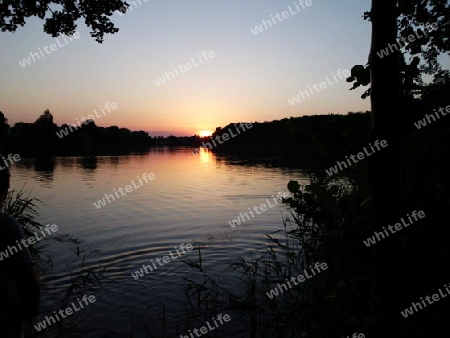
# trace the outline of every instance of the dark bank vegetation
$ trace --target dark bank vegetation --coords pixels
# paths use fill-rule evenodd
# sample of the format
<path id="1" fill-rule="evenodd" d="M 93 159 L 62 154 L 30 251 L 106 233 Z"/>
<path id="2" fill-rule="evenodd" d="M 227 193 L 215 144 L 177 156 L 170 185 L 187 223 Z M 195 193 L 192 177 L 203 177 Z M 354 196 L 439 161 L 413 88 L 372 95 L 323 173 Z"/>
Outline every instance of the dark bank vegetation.
<path id="1" fill-rule="evenodd" d="M 280 228 L 267 235 L 267 251 L 261 255 L 250 259 L 240 257 L 228 267 L 230 271 L 235 271 L 240 277 L 239 287 L 222 283 L 219 276 L 211 276 L 203 269 L 202 262 L 208 262 L 207 248 L 202 250 L 198 245 L 199 257 L 198 261 L 186 261 L 196 272 L 191 278 L 186 278 L 187 312 L 193 320 L 204 320 L 218 312 L 227 311 L 235 319 L 233 327 L 227 333 L 238 336 L 246 333 L 248 337 L 336 337 L 346 336 L 358 330 L 362 333 L 363 321 L 362 314 L 367 312 L 368 290 L 367 261 L 371 254 L 358 242 L 367 228 L 367 221 L 370 217 L 370 205 L 367 201 L 368 191 L 357 188 L 360 183 L 358 179 L 352 180 L 335 177 L 330 178 L 325 175 L 309 173 L 310 183 L 304 191 L 298 189 L 296 182 L 291 181 L 288 186 L 292 196 L 282 201 L 289 209 L 289 213 L 284 213 Z M 329 268 L 317 275 L 273 297 L 268 296 L 270 290 L 276 288 L 278 283 L 283 283 L 301 274 L 317 262 L 326 262 Z"/>
<path id="2" fill-rule="evenodd" d="M 293 182 L 288 185 L 293 197 L 283 200 L 289 211 L 284 213 L 281 227 L 268 235 L 266 253 L 251 259 L 240 257 L 227 268 L 241 276 L 239 287 L 222 283 L 220 277 L 209 274 L 203 267 L 208 260 L 208 247 L 198 243 L 199 259 L 186 262 L 196 273 L 186 280 L 186 314 L 196 323 L 226 310 L 236 320 L 229 333 L 237 335 L 250 332 L 249 337 L 291 337 L 328 338 L 352 336 L 354 332 L 365 333 L 368 319 L 373 312 L 371 304 L 374 263 L 372 259 L 374 248 L 397 237 L 400 243 L 397 248 L 400 259 L 395 262 L 397 277 L 393 278 L 385 271 L 391 283 L 399 285 L 401 290 L 391 302 L 400 304 L 395 310 L 398 320 L 398 329 L 401 337 L 438 336 L 446 330 L 449 303 L 445 300 L 436 303 L 404 320 L 400 312 L 427 295 L 431 295 L 450 281 L 450 273 L 447 267 L 450 256 L 450 247 L 446 244 L 450 235 L 450 217 L 448 213 L 450 184 L 450 162 L 444 160 L 450 152 L 450 118 L 444 117 L 419 130 L 404 122 L 401 156 L 399 160 L 401 169 L 400 176 L 401 197 L 394 206 L 404 215 L 415 210 L 425 210 L 425 219 L 383 240 L 368 249 L 362 241 L 372 235 L 373 205 L 366 163 L 355 165 L 331 177 L 321 169 L 304 171 L 310 182 L 305 191 L 299 190 Z M 329 268 L 318 276 L 271 299 L 266 295 L 269 290 L 297 275 L 314 262 L 326 262 Z M 241 157 L 245 163 L 245 154 L 237 155 L 232 152 L 224 159 Z M 418 101 L 416 109 L 418 114 L 425 103 Z M 386 196 L 391 193 L 388 186 L 384 192 Z M 415 120 L 408 118 L 410 124 Z"/>
<path id="3" fill-rule="evenodd" d="M 9 191 L 3 205 L 0 206 L 0 210 L 16 219 L 22 227 L 27 238 L 33 236 L 33 233 L 38 230 L 42 225 L 38 220 L 38 208 L 42 203 L 40 200 L 30 196 L 30 193 L 26 192 L 24 187 L 18 190 L 14 188 Z M 35 259 L 38 259 L 42 248 L 42 243 L 35 246 L 29 245 L 30 252 Z"/>
<path id="4" fill-rule="evenodd" d="M 336 160 L 348 152 L 354 151 L 363 146 L 370 127 L 370 113 L 349 113 L 345 115 L 329 114 L 287 118 L 268 122 L 254 122 L 252 128 L 221 144 L 216 142 L 217 147 L 212 146 L 212 151 L 221 154 L 242 154 L 256 158 L 275 157 L 283 158 L 295 162 L 301 159 L 306 165 L 317 166 L 327 160 Z M 212 140 L 234 126 L 234 122 L 224 127 L 218 127 L 212 137 L 201 137 L 197 135 L 184 137 L 150 137 L 146 131 L 134 131 L 116 126 L 106 127 L 97 126 L 94 121 L 70 128 L 66 124 L 59 126 L 53 122 L 53 115 L 47 110 L 33 123 L 17 123 L 11 127 L 5 115 L 0 112 L 0 151 L 7 153 L 17 153 L 24 157 L 40 157 L 57 156 L 125 154 L 132 152 L 146 152 L 151 146 L 186 147 L 201 147 L 208 143 L 212 144 Z M 66 134 L 61 134 L 61 130 L 65 130 Z"/>
<path id="5" fill-rule="evenodd" d="M 134 151 L 143 151 L 147 150 L 150 144 L 151 140 L 150 136 L 145 131 L 134 131 L 116 126 L 106 127 L 99 127 L 92 121 L 84 125 L 79 126 L 75 123 L 71 131 L 68 125 L 57 126 L 53 121 L 53 115 L 47 110 L 38 117 L 34 123 L 28 123 L 20 122 L 11 127 L 8 124 L 7 118 L 0 112 L 1 145 L 0 150 L 9 153 L 17 153 L 24 157 L 44 157 L 74 155 L 88 155 L 119 154 Z M 61 129 L 66 132 L 61 134 Z"/>
<path id="6" fill-rule="evenodd" d="M 250 159 L 257 159 L 262 160 L 266 157 L 270 162 L 275 158 L 283 158 L 296 165 L 309 168 L 320 167 L 330 161 L 335 161 L 341 157 L 362 147 L 366 141 L 370 126 L 370 114 L 361 112 L 344 115 L 330 114 L 285 118 L 281 120 L 261 123 L 255 121 L 252 128 L 229 140 L 218 145 L 212 150 L 221 155 L 234 154 L 241 154 Z M 222 128 L 217 128 L 212 137 L 214 138 L 235 129 L 234 124 L 230 124 Z"/>
<path id="7" fill-rule="evenodd" d="M 30 195 L 24 187 L 18 189 L 14 188 L 9 191 L 3 205 L 0 206 L 0 211 L 5 213 L 16 219 L 23 229 L 26 238 L 34 237 L 44 226 L 39 220 L 39 209 L 44 203 L 40 200 Z M 61 300 L 59 305 L 59 309 L 65 308 L 69 301 L 86 292 L 102 286 L 101 281 L 105 268 L 91 268 L 85 266 L 86 256 L 85 254 L 78 270 L 71 272 L 71 280 L 64 296 Z M 40 272 L 41 275 L 48 275 L 52 273 L 52 258 L 46 254 L 46 249 L 50 242 L 48 241 L 55 241 L 63 243 L 72 243 L 79 244 L 80 241 L 68 235 L 60 234 L 54 234 L 42 241 L 38 241 L 27 247 Z M 33 325 L 36 324 L 36 319 L 28 319 L 24 324 L 24 337 L 29 338 L 38 336 Z M 49 331 L 60 332 L 62 324 L 60 323 L 56 328 L 52 327 Z M 48 284 L 41 282 L 41 287 L 44 292 L 48 289 Z"/>
<path id="8" fill-rule="evenodd" d="M 94 121 L 70 130 L 68 125 L 57 126 L 53 121 L 53 115 L 47 110 L 33 123 L 17 123 L 11 128 L 5 115 L 0 111 L 0 151 L 6 153 L 16 153 L 24 157 L 83 156 L 126 154 L 132 152 L 145 152 L 151 147 L 202 147 L 211 144 L 212 151 L 221 155 L 233 154 L 261 160 L 278 158 L 293 164 L 303 164 L 312 167 L 317 167 L 336 160 L 348 153 L 356 151 L 365 144 L 367 134 L 370 129 L 370 113 L 349 113 L 345 115 L 329 114 L 287 118 L 268 122 L 254 122 L 252 128 L 221 144 L 215 140 L 215 147 L 211 141 L 236 125 L 232 123 L 224 127 L 217 127 L 212 137 L 199 137 L 198 135 L 182 137 L 171 136 L 150 137 L 146 131 L 134 131 L 116 126 L 106 127 L 97 126 Z M 68 134 L 61 134 L 61 130 L 66 130 Z"/>

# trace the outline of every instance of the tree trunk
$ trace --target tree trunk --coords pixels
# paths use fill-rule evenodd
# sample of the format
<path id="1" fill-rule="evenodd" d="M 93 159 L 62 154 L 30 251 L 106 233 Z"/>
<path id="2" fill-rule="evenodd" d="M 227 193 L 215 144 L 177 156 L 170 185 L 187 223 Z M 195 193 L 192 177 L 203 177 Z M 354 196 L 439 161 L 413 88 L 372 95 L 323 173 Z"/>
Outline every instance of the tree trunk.
<path id="1" fill-rule="evenodd" d="M 373 231 L 381 232 L 383 226 L 393 225 L 400 220 L 400 187 L 399 150 L 400 116 L 399 103 L 400 87 L 398 63 L 399 57 L 399 52 L 392 53 L 384 58 L 378 57 L 377 53 L 391 44 L 396 44 L 397 32 L 397 12 L 395 0 L 372 0 L 371 20 L 372 24 L 372 41 L 369 59 L 370 66 L 372 125 L 370 141 L 373 145 L 375 140 L 386 140 L 389 145 L 369 157 L 369 174 L 372 191 Z M 373 246 L 373 259 L 371 269 L 371 312 L 366 333 L 369 338 L 394 337 L 399 337 L 400 304 L 400 262 L 399 258 L 400 246 L 400 239 L 398 235 L 392 234 Z"/>

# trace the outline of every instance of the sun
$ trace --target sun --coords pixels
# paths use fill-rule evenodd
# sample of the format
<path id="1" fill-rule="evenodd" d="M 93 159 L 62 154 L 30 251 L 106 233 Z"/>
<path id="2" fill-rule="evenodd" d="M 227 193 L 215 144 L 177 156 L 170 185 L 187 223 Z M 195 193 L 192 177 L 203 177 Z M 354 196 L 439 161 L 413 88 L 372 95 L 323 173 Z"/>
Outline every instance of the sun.
<path id="1" fill-rule="evenodd" d="M 207 137 L 212 135 L 212 132 L 208 130 L 203 130 L 199 132 L 199 136 L 202 137 Z"/>

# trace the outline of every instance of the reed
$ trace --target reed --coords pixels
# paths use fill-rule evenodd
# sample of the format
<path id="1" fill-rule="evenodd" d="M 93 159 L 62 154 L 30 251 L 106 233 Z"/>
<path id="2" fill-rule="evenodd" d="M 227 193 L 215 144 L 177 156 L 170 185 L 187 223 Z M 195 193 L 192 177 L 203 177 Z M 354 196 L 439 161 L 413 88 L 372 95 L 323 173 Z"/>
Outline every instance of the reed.
<path id="1" fill-rule="evenodd" d="M 369 217 L 366 184 L 358 178 L 329 177 L 323 173 L 308 173 L 309 184 L 302 190 L 297 181 L 290 181 L 288 185 L 291 197 L 283 199 L 283 204 L 288 207 L 289 216 L 282 215 L 282 227 L 267 234 L 267 248 L 265 252 L 256 257 L 239 257 L 227 267 L 239 276 L 239 286 L 226 284 L 221 281 L 220 277 L 213 276 L 205 270 L 202 263 L 207 259 L 201 245 L 197 245 L 198 255 L 197 261 L 186 260 L 182 261 L 194 270 L 190 278 L 185 278 L 186 313 L 192 321 L 210 317 L 225 311 L 233 317 L 233 326 L 228 334 L 245 334 L 249 337 L 331 337 L 356 331 L 362 327 L 362 314 L 366 309 L 363 304 L 368 295 L 358 283 L 368 284 L 367 264 L 360 266 L 360 262 L 367 262 L 368 256 L 359 248 L 354 240 L 367 226 Z M 302 274 L 304 270 L 318 261 L 328 263 L 329 269 L 296 286 L 283 291 L 279 296 L 270 298 L 267 293 L 278 283 L 283 283 L 292 277 Z M 186 323 L 186 328 L 192 327 L 192 323 Z"/>

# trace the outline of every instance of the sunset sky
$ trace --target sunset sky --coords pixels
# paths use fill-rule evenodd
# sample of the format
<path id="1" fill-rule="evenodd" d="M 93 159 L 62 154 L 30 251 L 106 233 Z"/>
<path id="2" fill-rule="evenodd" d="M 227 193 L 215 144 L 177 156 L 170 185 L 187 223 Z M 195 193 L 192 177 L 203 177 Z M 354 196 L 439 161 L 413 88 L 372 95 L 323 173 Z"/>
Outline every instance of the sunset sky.
<path id="1" fill-rule="evenodd" d="M 91 37 L 83 22 L 79 22 L 79 38 L 71 41 L 62 37 L 54 50 L 24 67 L 18 63 L 47 46 L 58 43 L 56 39 L 44 33 L 41 20 L 33 19 L 15 33 L 0 33 L 0 107 L 12 126 L 15 122 L 33 122 L 45 109 L 49 109 L 58 125 L 70 123 L 90 114 L 96 109 L 101 118 L 95 119 L 99 126 L 116 125 L 134 130 L 146 130 L 152 135 L 191 135 L 239 121 L 268 121 L 294 116 L 369 110 L 369 101 L 360 99 L 362 90 L 349 91 L 350 84 L 340 80 L 293 106 L 287 101 L 300 92 L 323 81 L 339 70 L 350 69 L 354 64 L 366 64 L 370 43 L 370 23 L 362 19 L 363 12 L 370 9 L 370 0 L 312 0 L 312 5 L 303 8 L 292 0 L 246 0 L 148 1 L 140 0 L 141 4 L 122 15 L 115 14 L 112 19 L 120 30 L 117 34 L 109 35 L 103 44 L 99 44 Z M 154 83 L 180 64 L 191 63 L 192 68 L 158 86 Z M 250 30 L 265 20 L 271 20 L 271 14 L 277 23 L 256 35 Z M 117 104 L 118 108 L 101 116 L 100 111 L 107 102 Z M 281 22 L 275 19 L 275 15 L 284 11 L 291 12 Z M 212 51 L 215 57 L 197 59 L 204 52 Z"/>

